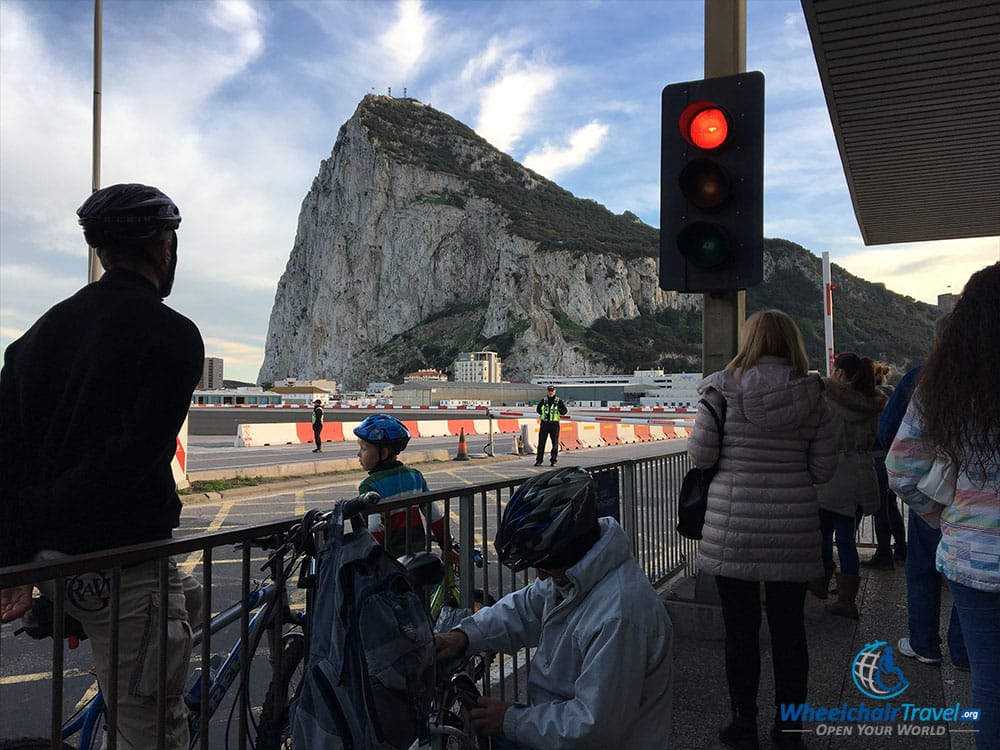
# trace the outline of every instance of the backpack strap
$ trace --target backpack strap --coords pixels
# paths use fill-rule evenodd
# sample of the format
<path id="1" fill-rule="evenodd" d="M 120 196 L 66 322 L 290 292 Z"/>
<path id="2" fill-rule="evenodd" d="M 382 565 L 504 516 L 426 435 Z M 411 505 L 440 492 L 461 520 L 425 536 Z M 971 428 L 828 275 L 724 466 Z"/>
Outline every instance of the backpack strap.
<path id="1" fill-rule="evenodd" d="M 713 466 L 717 466 L 721 455 L 724 431 L 724 426 L 727 409 L 727 402 L 724 396 L 720 393 L 722 397 L 721 414 L 717 413 L 715 409 L 707 399 L 701 398 L 698 403 L 704 405 L 714 420 L 716 425 L 718 436 L 719 456 Z"/>

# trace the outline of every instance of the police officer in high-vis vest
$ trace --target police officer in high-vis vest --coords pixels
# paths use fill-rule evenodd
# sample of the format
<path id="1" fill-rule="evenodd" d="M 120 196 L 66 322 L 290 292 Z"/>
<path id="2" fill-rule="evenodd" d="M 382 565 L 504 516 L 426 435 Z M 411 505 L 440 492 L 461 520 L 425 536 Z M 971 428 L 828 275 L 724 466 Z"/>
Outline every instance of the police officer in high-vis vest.
<path id="1" fill-rule="evenodd" d="M 537 453 L 535 466 L 542 466 L 544 455 L 547 436 L 551 441 L 550 465 L 555 466 L 557 462 L 559 443 L 560 417 L 567 415 L 567 408 L 561 398 L 555 396 L 556 388 L 550 384 L 547 389 L 547 396 L 538 403 L 536 410 L 540 417 L 540 424 Z"/>

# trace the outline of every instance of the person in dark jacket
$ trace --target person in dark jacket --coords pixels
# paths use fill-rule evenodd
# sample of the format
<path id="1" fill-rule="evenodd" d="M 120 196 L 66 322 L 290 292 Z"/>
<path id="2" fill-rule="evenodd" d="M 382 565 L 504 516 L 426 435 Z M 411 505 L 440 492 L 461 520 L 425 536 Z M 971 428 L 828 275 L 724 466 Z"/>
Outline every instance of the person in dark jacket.
<path id="1" fill-rule="evenodd" d="M 855 539 L 857 509 L 860 503 L 866 513 L 875 513 L 879 506 L 878 481 L 872 454 L 877 445 L 877 430 L 879 417 L 887 402 L 887 397 L 876 390 L 874 364 L 870 358 L 863 358 L 852 352 L 844 352 L 834 360 L 832 377 L 824 381 L 824 392 L 838 431 L 838 465 L 832 480 L 817 486 L 824 569 L 824 575 L 810 582 L 810 590 L 820 598 L 826 599 L 829 581 L 835 571 L 834 552 L 834 537 L 841 569 L 836 575 L 838 589 L 837 600 L 825 608 L 831 614 L 857 619 L 859 615 L 855 602 L 860 585 L 860 562 Z"/>
<path id="2" fill-rule="evenodd" d="M 536 408 L 540 421 L 537 452 L 535 466 L 542 466 L 545 451 L 546 439 L 551 440 L 550 466 L 556 466 L 559 448 L 560 417 L 567 415 L 567 409 L 562 399 L 556 396 L 556 388 L 550 384 L 547 388 L 547 395 L 539 403 Z"/>
<path id="3" fill-rule="evenodd" d="M 0 381 L 0 483 L 0 566 L 167 539 L 178 525 L 181 508 L 170 463 L 205 359 L 202 338 L 194 323 L 161 303 L 172 287 L 177 259 L 177 230 L 181 219 L 177 206 L 157 188 L 125 183 L 96 191 L 77 211 L 88 244 L 95 249 L 106 273 L 71 297 L 55 305 L 6 350 Z M 160 627 L 156 608 L 148 605 L 159 596 L 158 565 L 154 560 L 120 569 L 118 748 L 155 748 L 159 661 L 166 662 L 166 748 L 188 747 L 187 713 L 182 699 L 187 673 L 191 641 L 184 587 L 193 580 L 170 562 L 168 573 L 166 653 L 145 635 Z M 99 682 L 107 688 L 110 666 L 110 569 L 75 576 L 65 582 L 67 612 L 81 621 L 90 638 Z M 5 623 L 23 615 L 31 595 L 31 586 L 2 591 L 2 618 Z M 49 597 L 55 596 L 55 581 L 38 584 Z"/>
<path id="4" fill-rule="evenodd" d="M 885 465 L 885 458 L 889 445 L 878 440 L 877 449 L 874 453 L 875 469 L 879 484 L 880 504 L 878 511 L 873 515 L 873 525 L 876 541 L 876 551 L 870 559 L 861 562 L 861 566 L 881 570 L 893 570 L 896 563 L 904 563 L 906 555 L 905 526 L 896 496 L 888 486 L 888 481 Z M 876 380 L 876 388 L 891 401 L 894 389 L 888 382 L 891 370 L 888 365 L 880 363 L 875 366 Z"/>
<path id="5" fill-rule="evenodd" d="M 312 428 L 314 435 L 315 448 L 312 452 L 316 453 L 321 451 L 322 441 L 322 434 L 324 419 L 324 411 L 322 407 L 322 401 L 318 399 L 314 401 L 314 408 L 312 414 Z"/>
<path id="6" fill-rule="evenodd" d="M 772 643 L 776 713 L 771 735 L 778 747 L 801 747 L 801 722 L 781 719 L 781 706 L 806 702 L 809 660 L 804 619 L 805 582 L 821 572 L 820 529 L 814 484 L 829 480 L 837 466 L 836 433 L 818 376 L 808 374 L 808 361 L 800 330 L 788 315 L 775 309 L 752 314 L 743 327 L 739 352 L 724 370 L 708 375 L 698 387 L 704 399 L 720 414 L 723 399 L 727 405 L 721 440 L 713 417 L 703 403 L 699 405 L 687 452 L 695 466 L 706 469 L 719 460 L 718 471 L 710 485 L 702 539 L 696 561 L 700 570 L 716 577 L 725 625 L 725 664 L 732 716 L 719 733 L 720 740 L 731 748 L 757 749 L 757 700 L 760 672 L 759 630 L 761 617 L 760 582 L 764 581 L 767 616 Z"/>

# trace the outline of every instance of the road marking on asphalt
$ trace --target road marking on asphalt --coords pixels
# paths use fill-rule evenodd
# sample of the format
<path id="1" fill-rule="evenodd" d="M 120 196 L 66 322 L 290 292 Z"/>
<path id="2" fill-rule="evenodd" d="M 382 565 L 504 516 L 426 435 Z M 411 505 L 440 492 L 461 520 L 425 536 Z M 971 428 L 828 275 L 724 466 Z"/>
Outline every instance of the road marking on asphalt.
<path id="1" fill-rule="evenodd" d="M 52 678 L 52 672 L 42 672 L 40 673 L 33 673 L 0 677 L 0 684 L 5 686 L 40 681 L 50 681 Z M 74 669 L 68 669 L 63 674 L 64 680 L 71 678 L 83 676 L 94 677 L 89 671 Z"/>
<path id="2" fill-rule="evenodd" d="M 236 501 L 223 501 L 220 506 L 215 516 L 204 531 L 205 534 L 209 534 L 219 530 L 224 523 Z M 202 562 L 203 553 L 200 551 L 196 551 L 189 554 L 185 560 L 179 564 L 179 568 L 187 574 L 191 574 L 196 567 Z M 213 563 L 218 561 L 213 559 Z"/>

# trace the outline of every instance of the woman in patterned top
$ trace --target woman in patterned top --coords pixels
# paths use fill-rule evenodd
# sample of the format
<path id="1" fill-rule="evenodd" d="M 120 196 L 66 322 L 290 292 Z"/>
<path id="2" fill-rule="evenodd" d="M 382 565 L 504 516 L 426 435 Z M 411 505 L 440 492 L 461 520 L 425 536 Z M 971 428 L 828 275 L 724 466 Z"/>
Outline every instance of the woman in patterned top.
<path id="1" fill-rule="evenodd" d="M 957 607 L 972 669 L 972 703 L 981 711 L 976 742 L 979 750 L 1000 748 L 1000 619 L 1000 398 L 997 394 L 997 379 L 1000 369 L 1000 263 L 996 263 L 972 275 L 959 300 L 941 329 L 886 461 L 891 488 L 929 524 L 942 529 L 936 557 L 937 569 L 945 576 Z M 957 469 L 954 496 L 946 505 L 921 493 L 916 486 L 929 471 L 936 457 L 945 458 Z"/>

